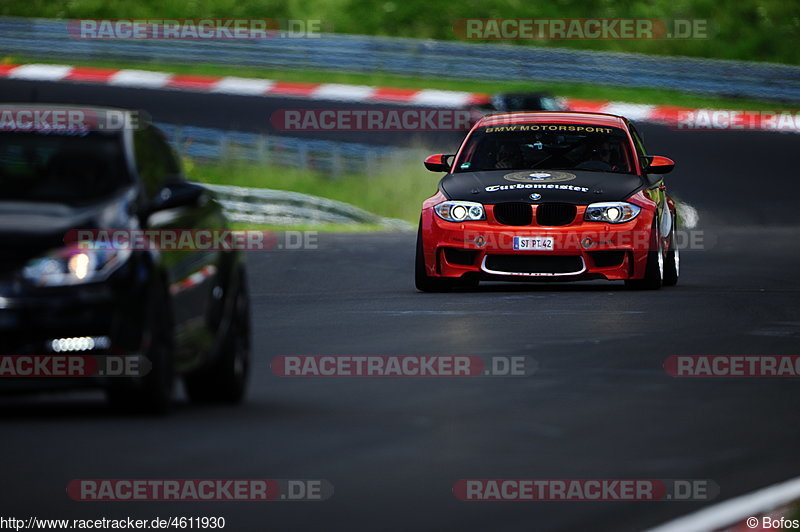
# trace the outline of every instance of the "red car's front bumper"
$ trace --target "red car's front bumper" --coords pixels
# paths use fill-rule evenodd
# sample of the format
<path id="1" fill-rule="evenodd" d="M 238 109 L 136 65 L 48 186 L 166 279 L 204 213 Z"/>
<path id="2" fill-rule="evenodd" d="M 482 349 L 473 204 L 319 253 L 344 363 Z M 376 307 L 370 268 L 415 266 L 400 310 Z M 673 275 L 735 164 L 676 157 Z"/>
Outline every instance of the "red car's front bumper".
<path id="1" fill-rule="evenodd" d="M 642 207 L 640 214 L 629 223 L 613 224 L 583 221 L 586 206 L 578 206 L 574 220 L 566 226 L 536 226 L 536 205 L 532 205 L 534 222 L 530 225 L 520 226 L 502 225 L 494 216 L 494 205 L 485 205 L 486 220 L 457 223 L 445 221 L 435 214 L 432 207 L 445 199 L 440 193 L 424 202 L 421 221 L 422 247 L 427 275 L 433 277 L 455 278 L 470 277 L 483 279 L 536 281 L 549 280 L 563 281 L 589 279 L 625 280 L 644 278 L 649 251 L 656 248 L 658 236 L 654 234 L 655 204 L 639 194 L 630 201 Z M 554 238 L 552 250 L 514 250 L 514 237 Z"/>

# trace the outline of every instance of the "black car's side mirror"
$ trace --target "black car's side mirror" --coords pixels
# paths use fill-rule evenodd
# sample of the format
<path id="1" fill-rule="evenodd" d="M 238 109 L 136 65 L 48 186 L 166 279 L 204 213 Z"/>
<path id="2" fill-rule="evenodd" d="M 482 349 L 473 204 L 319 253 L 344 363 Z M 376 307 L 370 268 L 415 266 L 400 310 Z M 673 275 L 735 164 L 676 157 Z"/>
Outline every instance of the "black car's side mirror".
<path id="1" fill-rule="evenodd" d="M 175 182 L 167 185 L 158 192 L 151 203 L 149 211 L 153 213 L 169 209 L 181 207 L 194 207 L 202 204 L 207 197 L 205 188 L 197 184 L 185 182 Z"/>
<path id="2" fill-rule="evenodd" d="M 425 159 L 424 164 L 427 169 L 433 172 L 448 172 L 452 163 L 452 159 L 455 155 L 439 154 L 431 155 Z"/>

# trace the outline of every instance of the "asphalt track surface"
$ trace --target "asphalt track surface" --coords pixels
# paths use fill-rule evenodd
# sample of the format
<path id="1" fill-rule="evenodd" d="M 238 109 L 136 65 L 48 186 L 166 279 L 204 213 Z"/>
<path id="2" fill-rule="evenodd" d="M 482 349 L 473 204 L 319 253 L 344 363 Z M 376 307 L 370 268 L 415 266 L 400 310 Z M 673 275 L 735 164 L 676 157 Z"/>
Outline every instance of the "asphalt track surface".
<path id="1" fill-rule="evenodd" d="M 173 414 L 166 418 L 119 417 L 92 392 L 22 397 L 0 401 L 3 467 L 0 501 L 5 515 L 74 518 L 223 515 L 230 530 L 569 530 L 636 531 L 705 506 L 702 502 L 460 502 L 450 492 L 455 481 L 464 478 L 620 478 L 711 479 L 721 487 L 720 501 L 797 475 L 800 470 L 798 414 L 800 385 L 795 378 L 681 379 L 668 376 L 661 365 L 670 355 L 797 355 L 800 336 L 800 225 L 795 218 L 797 136 L 784 134 L 685 132 L 650 125 L 642 129 L 651 151 L 674 157 L 680 166 L 668 179 L 673 193 L 698 208 L 705 249 L 683 252 L 681 284 L 658 292 L 628 292 L 618 283 L 546 284 L 487 284 L 472 292 L 421 295 L 413 289 L 414 234 L 320 234 L 318 250 L 251 252 L 248 256 L 255 328 L 255 365 L 248 402 L 240 408 L 193 407 L 180 395 Z M 169 502 L 77 503 L 65 496 L 65 485 L 74 478 L 325 478 L 334 485 L 335 496 L 326 502 L 216 503 Z M 527 378 L 351 379 L 281 378 L 270 373 L 269 361 L 277 355 L 409 355 L 450 354 L 528 356 L 539 364 L 536 374 Z M 432 140 L 432 152 L 449 150 Z"/>
<path id="2" fill-rule="evenodd" d="M 431 109 L 404 105 L 338 102 L 300 98 L 246 96 L 170 90 L 145 90 L 97 84 L 76 84 L 0 79 L 0 102 L 29 102 L 70 103 L 115 106 L 147 110 L 155 120 L 161 122 L 299 137 L 383 145 L 416 145 L 434 143 L 455 149 L 463 137 L 463 132 L 422 132 L 418 133 L 400 132 L 350 131 L 345 134 L 334 131 L 281 131 L 272 124 L 279 111 L 316 109 L 320 110 L 391 109 Z"/>

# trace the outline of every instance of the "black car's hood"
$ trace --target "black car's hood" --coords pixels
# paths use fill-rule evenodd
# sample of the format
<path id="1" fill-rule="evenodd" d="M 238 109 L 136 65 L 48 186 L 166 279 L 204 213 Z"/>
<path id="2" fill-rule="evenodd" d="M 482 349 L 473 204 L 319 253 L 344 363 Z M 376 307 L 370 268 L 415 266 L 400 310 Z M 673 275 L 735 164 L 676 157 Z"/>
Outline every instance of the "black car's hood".
<path id="1" fill-rule="evenodd" d="M 442 179 L 439 186 L 448 199 L 474 201 L 486 204 L 492 204 L 504 202 L 559 202 L 579 205 L 605 201 L 624 201 L 644 185 L 643 179 L 635 175 L 605 172 L 573 170 L 536 170 L 498 170 L 449 174 Z"/>
<path id="2" fill-rule="evenodd" d="M 71 230 L 86 229 L 118 229 L 131 228 L 138 222 L 130 215 L 134 192 L 130 189 L 103 201 L 79 207 L 50 203 L 32 203 L 0 200 L 0 239 L 2 270 L 19 266 L 19 262 L 65 246 L 65 237 Z"/>

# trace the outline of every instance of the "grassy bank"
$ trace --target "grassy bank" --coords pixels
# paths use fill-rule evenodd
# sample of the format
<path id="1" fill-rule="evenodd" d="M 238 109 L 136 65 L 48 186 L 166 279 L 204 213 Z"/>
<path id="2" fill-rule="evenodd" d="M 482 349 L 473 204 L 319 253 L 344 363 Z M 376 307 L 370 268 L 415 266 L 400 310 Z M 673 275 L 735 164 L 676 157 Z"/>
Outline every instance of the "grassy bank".
<path id="1" fill-rule="evenodd" d="M 583 40 L 521 41 L 522 45 L 551 46 L 585 49 L 777 62 L 800 64 L 800 3 L 786 0 L 745 0 L 721 3 L 716 0 L 631 0 L 620 2 L 605 0 L 561 0 L 557 2 L 526 2 L 503 0 L 465 0 L 432 5 L 425 0 L 389 0 L 378 2 L 371 0 L 273 0 L 269 2 L 258 0 L 142 0 L 135 2 L 124 0 L 71 0 L 65 3 L 48 0 L 4 0 L 0 5 L 0 15 L 63 18 L 179 18 L 200 17 L 320 20 L 326 29 L 340 33 L 395 36 L 452 40 L 457 38 L 452 25 L 459 19 L 480 18 L 647 18 L 667 21 L 700 19 L 708 22 L 708 38 L 690 39 L 626 40 Z"/>
<path id="2" fill-rule="evenodd" d="M 338 178 L 327 177 L 309 171 L 238 163 L 205 165 L 186 164 L 186 170 L 191 179 L 206 183 L 250 187 L 278 189 L 314 195 L 348 203 L 380 216 L 402 219 L 414 223 L 418 221 L 422 201 L 435 193 L 437 183 L 441 176 L 427 171 L 420 161 L 392 168 L 374 176 L 345 176 Z"/>
<path id="3" fill-rule="evenodd" d="M 285 231 L 313 231 L 321 233 L 363 233 L 370 232 L 391 231 L 384 226 L 368 224 L 300 224 L 289 226 L 282 225 L 260 224 L 238 222 L 234 222 L 229 225 L 233 230 L 242 231 L 248 230 L 271 231 L 278 233 Z"/>

